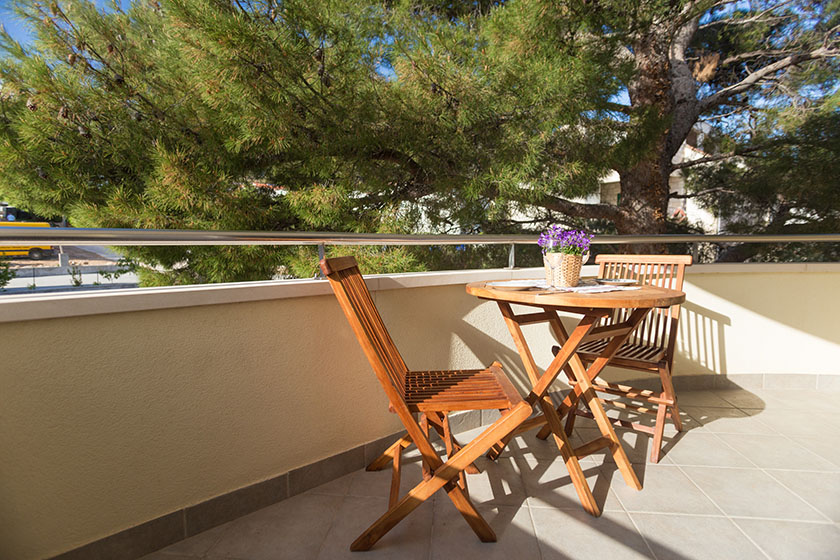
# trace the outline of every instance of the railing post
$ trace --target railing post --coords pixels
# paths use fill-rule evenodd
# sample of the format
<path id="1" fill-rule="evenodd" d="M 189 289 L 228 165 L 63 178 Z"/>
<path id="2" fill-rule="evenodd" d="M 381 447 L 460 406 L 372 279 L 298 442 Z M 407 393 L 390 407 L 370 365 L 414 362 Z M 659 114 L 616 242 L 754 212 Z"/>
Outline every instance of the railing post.
<path id="1" fill-rule="evenodd" d="M 319 261 L 325 258 L 325 243 L 318 243 L 318 251 Z M 322 270 L 319 267 L 317 272 L 314 278 L 323 278 L 325 277 Z"/>
<path id="2" fill-rule="evenodd" d="M 510 244 L 510 246 L 508 258 L 508 269 L 514 269 L 515 267 L 515 244 Z"/>
<path id="3" fill-rule="evenodd" d="M 700 244 L 698 243 L 692 243 L 691 250 L 691 252 L 694 264 L 697 264 L 699 259 L 700 248 Z"/>

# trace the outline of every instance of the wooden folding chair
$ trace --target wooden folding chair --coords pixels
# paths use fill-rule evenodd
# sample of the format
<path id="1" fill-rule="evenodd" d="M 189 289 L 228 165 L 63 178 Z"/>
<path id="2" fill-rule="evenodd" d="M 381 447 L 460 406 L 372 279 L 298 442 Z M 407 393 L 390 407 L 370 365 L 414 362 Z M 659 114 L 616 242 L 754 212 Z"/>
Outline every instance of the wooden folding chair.
<path id="1" fill-rule="evenodd" d="M 656 414 L 656 420 L 653 427 L 622 420 L 613 420 L 617 425 L 654 435 L 650 459 L 654 464 L 659 462 L 666 418 L 670 417 L 678 431 L 682 431 L 677 400 L 672 381 L 672 373 L 680 310 L 680 304 L 669 308 L 652 310 L 620 348 L 610 362 L 611 366 L 659 374 L 661 385 L 660 391 L 644 390 L 596 379 L 594 387 L 597 391 L 648 403 L 653 407 L 635 405 L 616 400 L 605 400 L 604 404 L 639 413 Z M 599 278 L 635 279 L 640 283 L 679 290 L 683 287 L 685 268 L 692 264 L 692 257 L 688 255 L 597 255 L 596 262 L 599 266 Z M 585 343 L 580 346 L 578 354 L 585 363 L 592 363 L 609 342 L 609 338 Z M 576 416 L 593 417 L 589 411 L 580 410 L 576 403 L 566 422 L 566 434 L 571 434 Z M 623 322 L 627 313 L 623 310 L 601 321 L 602 326 Z M 548 431 L 544 429 L 537 436 L 544 438 L 548 436 Z M 554 346 L 553 351 L 555 356 L 560 349 Z"/>
<path id="2" fill-rule="evenodd" d="M 406 434 L 367 468 L 372 471 L 393 463 L 393 471 L 388 511 L 355 540 L 349 548 L 354 551 L 368 550 L 392 528 L 439 489 L 444 488 L 452 501 L 481 541 L 495 543 L 496 537 L 492 529 L 478 512 L 468 497 L 465 471 L 480 456 L 505 437 L 531 414 L 531 405 L 524 401 L 496 362 L 487 369 L 446 371 L 409 371 L 385 327 L 353 256 L 321 260 L 320 264 L 358 340 L 389 400 L 391 410 L 396 413 L 407 430 Z M 503 416 L 463 448 L 452 438 L 447 414 L 452 411 L 485 409 L 501 410 Z M 424 480 L 400 499 L 399 492 L 402 449 L 414 443 L 423 459 Z M 447 458 L 445 463 L 434 449 L 428 437 L 429 423 L 441 434 L 446 444 Z M 419 424 L 413 414 L 420 414 Z"/>

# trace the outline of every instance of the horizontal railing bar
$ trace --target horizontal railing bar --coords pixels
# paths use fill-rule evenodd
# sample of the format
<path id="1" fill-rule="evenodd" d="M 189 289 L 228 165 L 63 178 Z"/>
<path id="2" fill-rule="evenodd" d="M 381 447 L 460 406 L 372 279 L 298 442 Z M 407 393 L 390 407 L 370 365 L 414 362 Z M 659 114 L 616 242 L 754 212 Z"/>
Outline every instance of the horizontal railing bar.
<path id="1" fill-rule="evenodd" d="M 282 232 L 174 230 L 102 229 L 66 228 L 0 227 L 0 246 L 52 245 L 171 246 L 222 245 L 480 245 L 513 244 L 528 245 L 537 243 L 535 235 L 435 235 L 427 234 L 407 235 L 364 233 L 310 232 Z M 759 235 L 597 235 L 591 243 L 599 244 L 739 243 L 840 242 L 840 233 L 827 234 Z"/>

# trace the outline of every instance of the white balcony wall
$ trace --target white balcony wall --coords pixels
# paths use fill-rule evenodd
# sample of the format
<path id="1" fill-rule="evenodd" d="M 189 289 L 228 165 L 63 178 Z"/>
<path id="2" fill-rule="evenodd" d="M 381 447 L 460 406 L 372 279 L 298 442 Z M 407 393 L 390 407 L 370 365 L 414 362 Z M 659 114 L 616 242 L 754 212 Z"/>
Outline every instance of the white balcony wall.
<path id="1" fill-rule="evenodd" d="M 386 400 L 325 281 L 300 281 L 43 296 L 0 296 L 0 557 L 24 560 L 51 556 L 191 505 L 314 462 L 398 431 L 401 425 L 387 410 Z M 822 265 L 712 265 L 695 267 L 689 277 L 676 375 L 718 374 L 737 375 L 785 374 L 787 379 L 835 378 L 840 372 L 840 301 L 835 290 L 840 284 L 840 264 Z M 476 367 L 499 359 L 523 390 L 525 376 L 496 305 L 467 296 L 463 285 L 469 281 L 539 275 L 540 270 L 388 275 L 370 279 L 376 302 L 409 366 L 418 369 Z M 541 367 L 549 363 L 552 340 L 543 325 L 524 327 Z"/>

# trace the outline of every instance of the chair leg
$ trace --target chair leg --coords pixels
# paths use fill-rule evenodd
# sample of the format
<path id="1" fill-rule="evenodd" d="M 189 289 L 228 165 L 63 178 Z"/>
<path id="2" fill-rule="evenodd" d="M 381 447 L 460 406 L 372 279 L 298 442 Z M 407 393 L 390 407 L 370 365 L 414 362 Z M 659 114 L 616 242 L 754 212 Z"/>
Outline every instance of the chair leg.
<path id="1" fill-rule="evenodd" d="M 669 405 L 659 404 L 657 410 L 656 421 L 654 429 L 654 436 L 652 444 L 651 457 L 651 463 L 658 463 L 660 458 L 664 428 L 666 420 L 666 413 Z"/>
<path id="2" fill-rule="evenodd" d="M 658 368 L 662 389 L 661 397 L 674 403 L 670 405 L 658 405 L 651 455 L 651 462 L 656 463 L 659 461 L 661 453 L 661 444 L 666 420 L 669 415 L 677 431 L 682 431 L 682 424 L 679 414 L 679 408 L 677 403 L 677 399 L 673 385 L 670 368 L 667 362 L 660 362 Z"/>
<path id="3" fill-rule="evenodd" d="M 444 426 L 444 418 L 448 423 L 448 419 L 446 415 L 442 413 L 434 413 L 433 415 L 428 417 L 431 427 L 433 427 L 444 442 L 447 438 Z M 452 452 L 447 451 L 448 456 L 458 452 L 463 447 L 454 436 L 450 435 L 448 436 L 452 447 Z M 464 471 L 468 474 L 480 474 L 481 472 L 479 468 L 474 464 L 470 464 Z"/>
<path id="4" fill-rule="evenodd" d="M 580 399 L 572 392 L 572 406 L 569 412 L 565 427 L 565 432 L 567 436 L 571 436 L 575 420 L 576 413 Z M 551 432 L 550 426 L 547 424 L 541 428 L 537 434 L 536 438 L 543 440 L 547 439 Z M 573 370 L 567 365 L 563 370 L 566 375 L 570 385 L 575 386 L 576 380 Z M 555 357 L 561 349 L 559 346 L 553 346 L 551 350 Z M 586 362 L 582 362 L 586 366 Z"/>
<path id="5" fill-rule="evenodd" d="M 514 432 L 512 432 L 504 438 L 492 446 L 490 450 L 487 452 L 486 456 L 489 460 L 494 461 L 498 459 L 501 455 L 506 447 L 514 436 Z M 503 415 L 510 409 L 499 409 L 500 413 Z"/>
<path id="6" fill-rule="evenodd" d="M 528 403 L 524 402 L 513 408 L 510 412 L 497 421 L 435 470 L 434 475 L 428 480 L 422 481 L 359 536 L 351 545 L 351 551 L 369 550 L 377 541 L 438 490 L 447 485 L 447 493 L 455 494 L 453 501 L 481 540 L 495 538 L 492 529 L 473 507 L 467 507 L 464 502 L 471 504 L 459 486 L 455 483 L 450 484 L 455 477 L 494 444 L 523 422 L 530 415 L 531 407 Z"/>
<path id="7" fill-rule="evenodd" d="M 571 437 L 573 430 L 579 404 L 579 399 L 573 399 L 573 403 L 571 408 L 568 413 L 565 425 L 565 432 L 567 436 Z"/>
<path id="8" fill-rule="evenodd" d="M 370 463 L 366 468 L 367 471 L 376 471 L 384 469 L 393 461 L 395 453 L 400 453 L 402 449 L 408 447 L 413 443 L 411 438 L 406 432 L 401 438 L 394 443 L 379 456 Z"/>
<path id="9" fill-rule="evenodd" d="M 424 456 L 421 461 L 422 467 L 422 472 L 423 480 L 428 481 L 432 476 L 432 470 L 431 466 Z M 427 439 L 429 438 L 429 426 L 428 417 L 425 413 L 421 413 L 420 418 L 420 426 L 424 434 Z"/>
<path id="10" fill-rule="evenodd" d="M 569 411 L 568 411 L 564 430 L 567 436 L 571 436 L 577 414 L 578 407 L 581 400 L 573 394 L 571 395 L 572 401 L 572 405 Z M 551 433 L 550 425 L 546 423 L 538 432 L 536 437 L 542 440 L 546 440 Z"/>
<path id="11" fill-rule="evenodd" d="M 453 481 L 445 486 L 448 495 L 455 506 L 482 542 L 496 542 L 497 538 L 494 531 L 487 522 L 480 514 L 470 500 L 466 491 Z M 460 475 L 463 476 L 463 470 Z"/>
<path id="12" fill-rule="evenodd" d="M 393 459 L 393 465 L 392 478 L 389 496 L 389 508 L 393 508 L 399 500 L 399 494 L 401 474 L 401 454 L 402 448 L 397 446 Z"/>
<path id="13" fill-rule="evenodd" d="M 679 414 L 679 406 L 678 408 L 676 393 L 673 386 L 672 375 L 667 363 L 660 363 L 658 370 L 662 385 L 663 391 L 667 398 L 673 401 L 673 404 L 669 406 L 671 407 L 670 415 L 677 431 L 682 431 L 682 423 Z"/>
<path id="14" fill-rule="evenodd" d="M 671 407 L 670 415 L 675 427 L 678 432 L 682 432 L 683 431 L 681 419 L 679 415 L 679 410 L 678 406 L 676 402 L 676 398 L 674 396 L 674 403 Z"/>
<path id="15" fill-rule="evenodd" d="M 451 432 L 451 428 L 449 422 L 448 415 L 444 413 L 439 415 L 443 418 L 442 419 L 444 434 L 444 440 L 447 454 L 447 458 L 451 458 L 456 451 Z M 467 481 L 465 472 L 462 470 L 459 474 L 459 485 L 460 487 L 468 497 Z"/>

